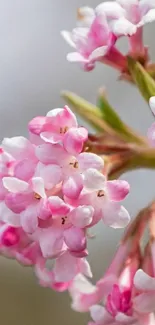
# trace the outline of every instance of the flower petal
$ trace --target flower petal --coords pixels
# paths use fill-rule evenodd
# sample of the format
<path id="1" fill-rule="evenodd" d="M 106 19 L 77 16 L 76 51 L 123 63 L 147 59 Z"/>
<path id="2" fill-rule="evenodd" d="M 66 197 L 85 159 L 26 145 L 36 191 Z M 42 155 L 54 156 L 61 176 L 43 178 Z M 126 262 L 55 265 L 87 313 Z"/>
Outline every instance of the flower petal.
<path id="1" fill-rule="evenodd" d="M 134 298 L 133 299 L 133 303 L 134 309 L 138 312 L 139 312 L 143 314 L 147 313 L 154 312 L 155 308 L 155 293 L 149 292 L 151 293 L 143 293 L 139 295 Z"/>
<path id="2" fill-rule="evenodd" d="M 73 257 L 69 252 L 66 252 L 64 253 L 56 259 L 55 265 L 54 269 L 55 279 L 57 282 L 66 282 L 70 281 L 74 278 L 78 271 L 78 267 L 77 258 Z"/>
<path id="3" fill-rule="evenodd" d="M 85 128 L 81 127 L 82 128 L 70 128 L 66 133 L 63 138 L 63 145 L 66 151 L 71 154 L 74 155 L 76 155 L 82 151 L 83 145 L 86 140 L 87 140 L 88 136 L 88 132 Z"/>
<path id="4" fill-rule="evenodd" d="M 83 251 L 86 247 L 86 238 L 85 233 L 82 229 L 74 227 L 70 227 L 64 231 L 64 240 L 66 244 L 71 251 L 76 251 L 74 252 Z"/>
<path id="5" fill-rule="evenodd" d="M 113 31 L 116 36 L 120 36 L 122 35 L 127 36 L 131 36 L 135 34 L 137 30 L 137 29 L 136 25 L 133 24 L 125 18 L 123 17 L 119 19 L 114 22 L 112 26 Z"/>
<path id="6" fill-rule="evenodd" d="M 76 173 L 72 175 L 65 180 L 62 187 L 63 193 L 65 196 L 71 199 L 77 199 L 79 196 L 83 188 L 83 179 L 81 174 L 77 173 Z"/>
<path id="7" fill-rule="evenodd" d="M 135 318 L 131 316 L 125 315 L 127 314 L 119 313 L 115 316 L 117 317 L 115 318 L 117 322 L 119 322 L 121 324 L 126 325 L 124 324 L 128 324 L 130 325 L 135 324 Z"/>
<path id="8" fill-rule="evenodd" d="M 130 221 L 130 217 L 126 209 L 115 202 L 109 202 L 108 201 L 104 203 L 102 208 L 103 216 L 103 220 L 105 224 L 115 229 L 119 228 L 123 228 L 127 226 Z"/>
<path id="9" fill-rule="evenodd" d="M 3 148 L 16 159 L 19 160 L 25 159 L 26 158 L 30 156 L 33 156 L 34 152 L 34 150 L 33 146 L 29 140 L 21 136 L 16 136 L 18 137 L 8 138 L 4 138 L 4 140 L 2 142 Z"/>
<path id="10" fill-rule="evenodd" d="M 48 198 L 49 206 L 51 210 L 52 214 L 52 215 L 59 216 L 64 216 L 68 214 L 70 210 L 70 208 L 62 199 L 57 196 L 52 196 Z"/>
<path id="11" fill-rule="evenodd" d="M 136 273 L 134 279 L 134 283 L 135 287 L 139 290 L 146 291 L 155 291 L 155 278 L 151 277 L 147 274 L 141 269 L 139 269 Z"/>
<path id="12" fill-rule="evenodd" d="M 27 158 L 25 159 L 24 159 L 18 162 L 15 166 L 14 171 L 14 175 L 15 177 L 27 182 L 28 181 L 29 181 L 31 177 L 33 177 L 35 171 L 36 165 L 36 161 L 31 160 Z"/>
<path id="13" fill-rule="evenodd" d="M 73 225 L 80 228 L 84 228 L 91 224 L 92 220 L 93 220 L 94 208 L 90 206 L 79 206 L 71 212 L 69 216 L 71 221 Z"/>
<path id="14" fill-rule="evenodd" d="M 92 278 L 93 276 L 90 266 L 90 265 L 86 259 L 84 258 L 80 260 L 80 272 L 86 276 Z"/>
<path id="15" fill-rule="evenodd" d="M 36 176 L 40 176 L 43 180 L 45 185 L 45 188 L 48 190 L 52 189 L 52 188 L 61 182 L 62 178 L 62 169 L 57 165 L 51 164 L 53 165 L 45 165 L 41 163 L 39 163 L 37 167 Z"/>
<path id="16" fill-rule="evenodd" d="M 147 135 L 150 143 L 154 148 L 155 144 L 155 124 L 154 122 L 148 130 L 148 131 Z"/>
<path id="17" fill-rule="evenodd" d="M 22 192 L 20 193 L 8 193 L 5 198 L 5 202 L 8 208 L 12 210 L 15 213 L 20 213 L 26 209 L 28 205 L 33 203 L 34 202 L 34 198 L 33 193 L 29 192 Z"/>
<path id="18" fill-rule="evenodd" d="M 116 201 L 120 201 L 124 199 L 128 194 L 130 189 L 130 186 L 128 182 L 121 180 L 116 180 L 112 181 L 107 181 L 107 183 L 106 184 L 108 193 L 111 200 Z"/>
<path id="19" fill-rule="evenodd" d="M 155 115 L 155 96 L 154 96 L 150 98 L 149 103 L 151 109 L 154 115 Z"/>
<path id="20" fill-rule="evenodd" d="M 34 193 L 38 194 L 41 198 L 46 198 L 46 195 L 44 186 L 44 182 L 42 178 L 40 177 L 36 177 L 32 178 L 32 185 Z"/>
<path id="21" fill-rule="evenodd" d="M 29 184 L 26 182 L 14 177 L 3 177 L 3 184 L 5 188 L 9 191 L 13 193 L 26 192 L 24 191 L 28 190 Z"/>
<path id="22" fill-rule="evenodd" d="M 88 63 L 89 61 L 89 60 L 84 58 L 80 53 L 76 52 L 70 52 L 72 53 L 68 53 L 67 56 L 67 60 L 70 62 L 75 62 L 84 63 Z"/>
<path id="23" fill-rule="evenodd" d="M 0 221 L 2 221 L 8 224 L 16 227 L 20 226 L 20 215 L 12 212 L 6 205 L 5 202 L 0 202 Z"/>
<path id="24" fill-rule="evenodd" d="M 138 25 L 138 27 L 140 27 L 148 23 L 150 23 L 154 21 L 155 19 L 155 9 L 150 9 L 147 13 L 147 14 L 143 16 L 143 17 Z"/>
<path id="25" fill-rule="evenodd" d="M 80 154 L 79 153 L 78 160 L 80 170 L 84 171 L 85 170 L 91 168 L 93 168 L 99 170 L 99 171 L 103 169 L 104 165 L 104 163 L 103 159 L 99 156 L 93 153 L 88 153 L 84 152 Z"/>
<path id="26" fill-rule="evenodd" d="M 30 233 L 30 234 L 35 232 L 38 226 L 38 212 L 37 205 L 33 204 L 35 205 L 30 205 L 26 210 L 21 213 L 21 225 L 23 229 L 26 233 Z"/>
<path id="27" fill-rule="evenodd" d="M 65 40 L 71 47 L 76 48 L 76 46 L 72 38 L 72 33 L 64 30 L 60 32 L 62 33 L 61 34 L 62 36 Z"/>
<path id="28" fill-rule="evenodd" d="M 44 257 L 45 258 L 49 258 L 55 256 L 61 252 L 63 244 L 63 240 L 62 231 L 61 229 L 53 226 L 54 227 L 51 227 L 42 231 L 41 232 L 39 236 L 39 241 L 41 250 Z"/>
<path id="29" fill-rule="evenodd" d="M 95 61 L 102 57 L 106 55 L 109 50 L 109 44 L 96 48 L 94 51 L 93 50 L 89 57 L 89 61 Z"/>
<path id="30" fill-rule="evenodd" d="M 92 190 L 99 190 L 104 189 L 105 183 L 105 176 L 95 169 L 91 168 L 90 168 L 84 172 L 84 185 L 87 189 Z"/>
<path id="31" fill-rule="evenodd" d="M 44 164 L 56 164 L 60 165 L 61 160 L 63 162 L 67 157 L 68 159 L 68 154 L 63 150 L 62 146 L 58 144 L 55 145 L 48 143 L 40 145 L 37 147 L 36 148 L 36 155 L 40 162 L 41 162 Z"/>
<path id="32" fill-rule="evenodd" d="M 90 312 L 92 319 L 100 325 L 101 323 L 101 325 L 105 323 L 106 324 L 108 324 L 111 320 L 112 322 L 112 316 L 107 312 L 105 308 L 99 305 L 92 305 L 94 306 L 90 307 Z"/>
<path id="33" fill-rule="evenodd" d="M 107 18 L 113 19 L 117 19 L 123 17 L 124 17 L 125 13 L 125 10 L 121 7 L 119 3 L 111 1 L 107 1 L 103 2 L 97 6 L 95 10 L 97 14 L 105 14 Z"/>

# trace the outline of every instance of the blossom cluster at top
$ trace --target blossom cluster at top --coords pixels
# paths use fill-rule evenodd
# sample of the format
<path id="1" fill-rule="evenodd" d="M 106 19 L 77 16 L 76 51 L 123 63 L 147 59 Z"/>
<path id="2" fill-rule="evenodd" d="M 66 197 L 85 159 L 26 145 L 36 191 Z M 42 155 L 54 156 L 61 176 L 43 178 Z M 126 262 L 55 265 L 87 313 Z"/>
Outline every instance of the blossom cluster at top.
<path id="1" fill-rule="evenodd" d="M 118 0 L 114 1 L 106 1 L 97 6 L 95 10 L 89 7 L 81 7 L 78 11 L 77 27 L 72 30 L 72 32 L 62 31 L 62 34 L 65 39 L 76 51 L 67 55 L 67 59 L 72 62 L 79 62 L 86 71 L 92 70 L 94 67 L 96 62 L 102 62 L 110 65 L 118 69 L 122 72 L 127 70 L 127 65 L 126 58 L 116 47 L 116 41 L 123 36 L 127 36 L 129 40 L 129 54 L 143 62 L 148 61 L 148 56 L 147 49 L 143 43 L 143 26 L 147 23 L 155 20 L 155 0 Z"/>
<path id="2" fill-rule="evenodd" d="M 103 173 L 104 162 L 101 157 L 87 151 L 87 145 L 88 131 L 83 127 L 79 127 L 75 116 L 69 108 L 65 106 L 48 112 L 47 116 L 39 116 L 31 120 L 28 126 L 30 136 L 29 140 L 21 136 L 10 138 L 5 138 L 2 142 L 0 150 L 0 251 L 3 255 L 14 258 L 24 265 L 33 265 L 41 285 L 50 287 L 60 291 L 66 290 L 78 272 L 91 277 L 91 269 L 86 259 L 87 253 L 87 230 L 102 219 L 105 224 L 114 228 L 125 227 L 130 219 L 129 214 L 120 202 L 125 198 L 129 191 L 129 185 L 126 181 L 120 180 L 108 181 Z"/>

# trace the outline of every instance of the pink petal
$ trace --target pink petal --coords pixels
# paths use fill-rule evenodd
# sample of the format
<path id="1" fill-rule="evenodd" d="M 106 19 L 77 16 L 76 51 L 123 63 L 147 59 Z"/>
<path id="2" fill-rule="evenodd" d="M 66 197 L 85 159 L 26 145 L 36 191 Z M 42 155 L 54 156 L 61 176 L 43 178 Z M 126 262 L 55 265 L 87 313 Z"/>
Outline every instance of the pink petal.
<path id="1" fill-rule="evenodd" d="M 97 322 L 98 325 L 101 325 L 105 323 L 105 324 L 109 324 L 110 321 L 112 321 L 112 316 L 107 312 L 105 308 L 99 305 L 95 305 L 90 308 L 90 312 L 92 319 L 96 322 Z"/>
<path id="2" fill-rule="evenodd" d="M 61 252 L 63 244 L 63 241 L 62 230 L 58 228 L 53 226 L 48 229 L 42 230 L 41 234 L 40 232 L 39 241 L 41 250 L 44 257 L 47 258 L 55 256 Z"/>
<path id="3" fill-rule="evenodd" d="M 147 135 L 150 143 L 154 148 L 155 144 L 155 124 L 154 122 L 148 130 L 148 134 Z"/>
<path id="4" fill-rule="evenodd" d="M 13 227 L 9 225 L 3 225 L 5 226 L 1 227 L 0 232 L 0 244 L 7 247 L 10 247 L 18 244 L 20 239 L 19 233 L 18 229 Z"/>
<path id="5" fill-rule="evenodd" d="M 26 181 L 26 182 L 30 180 L 31 177 L 33 177 L 35 171 L 36 165 L 36 161 L 31 160 L 27 158 L 26 159 L 19 161 L 15 166 L 14 171 L 14 175 L 15 177 L 20 179 Z"/>
<path id="6" fill-rule="evenodd" d="M 53 197 L 49 197 L 48 202 L 49 200 L 49 205 L 52 215 L 60 216 L 64 216 L 68 214 L 70 210 L 69 206 L 61 199 L 57 196 L 51 196 Z"/>
<path id="7" fill-rule="evenodd" d="M 130 325 L 135 324 L 135 318 L 124 314 L 123 313 L 119 313 L 115 316 L 117 317 L 115 318 L 117 322 L 119 322 L 121 324 L 126 325 L 124 324 L 128 324 Z M 138 323 L 136 324 L 138 325 Z"/>
<path id="8" fill-rule="evenodd" d="M 52 132 L 42 132 L 40 135 L 41 139 L 46 142 L 48 143 L 55 144 L 60 143 L 62 142 L 62 138 L 63 136 L 61 134 Z"/>
<path id="9" fill-rule="evenodd" d="M 5 175 L 3 176 L 7 175 L 11 170 L 12 172 L 12 167 L 14 164 L 14 158 L 6 152 L 1 148 L 0 149 L 0 175 Z"/>
<path id="10" fill-rule="evenodd" d="M 44 186 L 44 182 L 42 178 L 40 177 L 36 177 L 32 178 L 32 186 L 34 193 L 36 193 L 42 198 L 46 198 L 46 195 Z"/>
<path id="11" fill-rule="evenodd" d="M 55 186 L 61 182 L 62 178 L 62 169 L 57 165 L 45 165 L 41 163 L 39 163 L 37 167 L 37 175 L 41 177 L 43 179 L 45 186 L 45 187 L 47 190 L 51 189 Z"/>
<path id="12" fill-rule="evenodd" d="M 71 154 L 76 155 L 82 151 L 83 145 L 86 140 L 87 140 L 88 136 L 88 131 L 84 128 L 80 127 L 82 128 L 70 128 L 66 133 L 64 136 L 63 140 L 63 144 L 66 151 Z"/>
<path id="13" fill-rule="evenodd" d="M 135 287 L 139 290 L 146 291 L 155 291 L 155 278 L 151 277 L 147 274 L 141 269 L 139 269 L 136 273 L 134 279 L 134 283 Z"/>
<path id="14" fill-rule="evenodd" d="M 25 211 L 21 213 L 21 225 L 23 229 L 26 233 L 30 233 L 30 234 L 35 232 L 38 226 L 38 212 L 37 205 L 33 204 L 35 205 L 29 205 Z"/>
<path id="15" fill-rule="evenodd" d="M 30 121 L 28 126 L 29 130 L 32 134 L 39 135 L 41 134 L 39 133 L 46 131 L 50 129 L 51 123 L 51 118 L 50 118 L 46 116 L 38 116 L 34 118 Z"/>
<path id="16" fill-rule="evenodd" d="M 48 199 L 42 199 L 40 200 L 39 209 L 39 219 L 45 220 L 49 220 L 47 219 L 51 218 L 52 213 L 51 212 L 50 205 Z"/>
<path id="17" fill-rule="evenodd" d="M 82 229 L 74 227 L 70 227 L 64 231 L 64 240 L 66 244 L 71 251 L 76 251 L 74 252 L 83 251 L 86 247 L 86 238 L 85 233 Z"/>
<path id="18" fill-rule="evenodd" d="M 154 115 L 155 115 L 155 96 L 154 96 L 150 98 L 149 103 L 151 109 Z"/>
<path id="19" fill-rule="evenodd" d="M 54 109 L 48 112 L 47 117 L 51 117 L 52 119 L 52 128 L 54 128 L 59 132 L 60 132 L 60 128 L 66 128 L 77 127 L 77 120 L 75 115 L 66 104 L 64 107 L 65 108 L 60 108 Z"/>
<path id="20" fill-rule="evenodd" d="M 13 226 L 20 226 L 20 215 L 12 212 L 6 205 L 5 202 L 1 202 L 0 205 L 0 220 Z"/>
<path id="21" fill-rule="evenodd" d="M 116 180 L 112 181 L 107 181 L 107 183 L 106 184 L 108 193 L 111 200 L 116 201 L 120 201 L 124 199 L 128 194 L 130 189 L 130 186 L 128 182 L 121 180 Z"/>
<path id="22" fill-rule="evenodd" d="M 61 256 L 56 259 L 54 270 L 55 278 L 57 282 L 66 282 L 70 281 L 74 278 L 78 271 L 78 266 L 77 259 L 71 255 L 70 254 L 69 252 L 66 252 L 61 255 Z"/>
<path id="23" fill-rule="evenodd" d="M 94 208 L 90 206 L 79 206 L 70 213 L 70 219 L 73 225 L 79 228 L 84 228 L 91 224 L 92 220 L 93 220 Z"/>
<path id="24" fill-rule="evenodd" d="M 104 166 L 104 162 L 102 158 L 99 156 L 93 153 L 88 153 L 84 152 L 80 154 L 79 153 L 78 160 L 80 170 L 84 171 L 85 170 L 91 168 L 97 169 L 98 170 L 102 170 Z"/>
<path id="25" fill-rule="evenodd" d="M 154 312 L 155 308 L 154 305 L 155 307 L 155 293 L 151 293 L 151 292 L 149 293 L 143 293 L 137 296 L 133 299 L 133 303 L 134 309 L 138 312 L 143 314 L 147 313 Z"/>
<path id="26" fill-rule="evenodd" d="M 74 256 L 75 257 L 80 258 L 84 258 L 88 256 L 88 252 L 86 249 L 82 251 L 80 251 L 76 252 L 78 251 L 73 251 L 69 250 L 70 254 Z"/>
<path id="27" fill-rule="evenodd" d="M 11 192 L 15 194 L 20 192 L 24 192 L 29 189 L 29 184 L 26 182 L 14 177 L 3 177 L 3 184 L 6 189 Z"/>
<path id="28" fill-rule="evenodd" d="M 123 228 L 127 226 L 130 221 L 130 217 L 126 209 L 115 202 L 110 202 L 110 201 L 104 203 L 102 208 L 103 214 L 103 220 L 105 224 L 116 229 L 119 228 Z"/>
<path id="29" fill-rule="evenodd" d="M 97 60 L 106 55 L 109 50 L 109 44 L 102 46 L 97 48 L 93 51 L 89 57 L 90 62 L 91 61 L 93 61 Z"/>
<path id="30" fill-rule="evenodd" d="M 78 198 L 83 188 L 83 179 L 81 174 L 75 173 L 66 180 L 64 182 L 62 187 L 63 193 L 65 196 L 71 199 L 75 199 Z"/>
<path id="31" fill-rule="evenodd" d="M 4 138 L 3 142 L 2 143 L 4 149 L 15 158 L 15 159 L 20 160 L 27 158 L 34 155 L 34 148 L 30 141 L 27 139 L 21 136 L 16 136 L 18 137 L 8 138 Z"/>
<path id="32" fill-rule="evenodd" d="M 36 263 L 35 268 L 35 273 L 39 281 L 40 285 L 42 285 L 44 287 L 49 287 L 52 283 L 54 279 L 54 277 L 53 272 L 51 272 L 46 268 L 45 263 L 44 261 L 40 261 Z"/>
<path id="33" fill-rule="evenodd" d="M 33 202 L 34 202 L 34 197 L 32 192 L 22 192 L 20 193 L 11 193 L 7 194 L 5 198 L 5 202 L 8 208 L 12 210 L 15 213 L 20 213 L 27 208 L 27 206 Z"/>
<path id="34" fill-rule="evenodd" d="M 58 166 L 61 161 L 64 161 L 64 159 L 68 158 L 68 155 L 64 150 L 61 145 L 57 144 L 55 145 L 48 143 L 40 145 L 37 147 L 36 148 L 36 155 L 39 160 L 40 161 L 45 164 L 58 164 Z"/>
<path id="35" fill-rule="evenodd" d="M 89 168 L 89 169 L 85 171 L 84 176 L 84 184 L 87 189 L 92 190 L 100 190 L 104 189 L 105 183 L 105 176 L 95 169 L 91 168 Z"/>
<path id="36" fill-rule="evenodd" d="M 0 202 L 2 199 L 3 201 L 7 193 L 7 189 L 4 187 L 2 179 L 0 179 Z"/>

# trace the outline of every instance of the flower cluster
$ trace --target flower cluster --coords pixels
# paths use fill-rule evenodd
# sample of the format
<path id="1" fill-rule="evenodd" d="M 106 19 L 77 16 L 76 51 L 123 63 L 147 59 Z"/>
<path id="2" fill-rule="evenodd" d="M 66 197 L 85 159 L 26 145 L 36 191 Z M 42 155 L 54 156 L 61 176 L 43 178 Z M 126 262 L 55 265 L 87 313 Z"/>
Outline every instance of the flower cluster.
<path id="1" fill-rule="evenodd" d="M 155 321 L 154 315 L 155 309 L 155 270 L 152 262 L 154 259 L 154 248 L 152 254 L 152 258 L 150 258 L 153 245 L 148 246 L 143 258 L 139 250 L 135 251 L 131 251 L 131 241 L 127 241 L 126 243 L 122 244 L 119 248 L 111 265 L 105 275 L 94 286 L 81 274 L 77 275 L 74 279 L 69 289 L 72 300 L 72 308 L 77 311 L 82 312 L 89 311 L 94 322 L 90 322 L 89 325 L 106 325 L 108 324 L 123 325 L 127 324 L 132 325 L 154 325 Z"/>
<path id="2" fill-rule="evenodd" d="M 107 1 L 102 3 L 95 8 L 95 10 L 89 7 L 83 7 L 78 10 L 77 28 L 76 26 L 71 33 L 63 30 L 62 34 L 65 39 L 76 51 L 67 55 L 67 59 L 72 62 L 79 62 L 86 71 L 94 69 L 96 61 L 108 64 L 116 68 L 121 72 L 127 72 L 127 63 L 126 58 L 116 47 L 116 41 L 123 36 L 127 36 L 129 40 L 129 54 L 144 64 L 147 64 L 149 60 L 147 50 L 143 43 L 143 26 L 147 23 L 155 20 L 155 4 L 154 0 L 117 0 L 115 1 Z"/>
<path id="3" fill-rule="evenodd" d="M 103 173 L 104 161 L 100 156 L 87 152 L 87 144 L 88 132 L 84 127 L 79 127 L 75 116 L 67 106 L 63 108 L 54 109 L 46 115 L 34 118 L 28 125 L 30 135 L 29 140 L 21 136 L 10 138 L 5 138 L 2 143 L 0 151 L 0 250 L 3 255 L 14 258 L 24 265 L 33 265 L 41 285 L 50 287 L 60 291 L 66 290 L 75 276 L 79 273 L 91 277 L 90 267 L 86 259 L 87 253 L 87 230 L 97 223 L 102 219 L 105 224 L 115 228 L 125 227 L 130 219 L 129 214 L 120 202 L 125 198 L 129 191 L 129 186 L 126 181 L 118 180 L 108 181 Z"/>

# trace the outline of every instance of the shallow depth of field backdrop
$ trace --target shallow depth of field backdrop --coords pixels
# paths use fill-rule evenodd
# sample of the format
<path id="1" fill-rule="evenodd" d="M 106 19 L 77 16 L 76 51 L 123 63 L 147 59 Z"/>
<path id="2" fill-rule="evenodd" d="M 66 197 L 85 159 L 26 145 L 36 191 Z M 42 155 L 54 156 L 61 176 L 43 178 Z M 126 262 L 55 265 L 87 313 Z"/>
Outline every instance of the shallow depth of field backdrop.
<path id="1" fill-rule="evenodd" d="M 98 86 L 105 85 L 108 91 L 110 101 L 128 123 L 145 134 L 152 121 L 151 114 L 147 106 L 134 87 L 126 83 L 117 81 L 117 73 L 111 69 L 99 64 L 92 73 L 84 73 L 77 65 L 69 64 L 66 60 L 66 55 L 70 48 L 60 36 L 60 30 L 74 28 L 76 16 L 76 9 L 82 5 L 95 6 L 101 2 L 97 0 L 71 0 L 0 0 L 0 139 L 6 136 L 27 135 L 27 122 L 36 115 L 41 115 L 55 107 L 60 107 L 64 104 L 59 95 L 61 89 L 70 89 L 94 103 Z M 87 323 L 87 315 L 76 313 L 70 309 L 70 303 L 68 294 L 61 294 L 39 287 L 31 269 L 22 267 L 15 262 L 0 257 L 0 325 L 78 325 L 83 325 Z M 98 225 L 95 230 L 97 237 L 90 242 L 90 260 L 94 274 L 94 281 L 101 275 L 110 261 L 119 239 L 121 232 Z M 155 173 L 142 170 L 125 175 L 131 186 L 131 193 L 126 201 L 126 205 L 132 217 L 155 196 Z M 151 55 L 155 62 L 155 49 L 154 32 L 155 24 L 145 27 L 145 43 L 151 47 Z M 121 40 L 120 47 L 125 50 L 125 44 Z"/>

